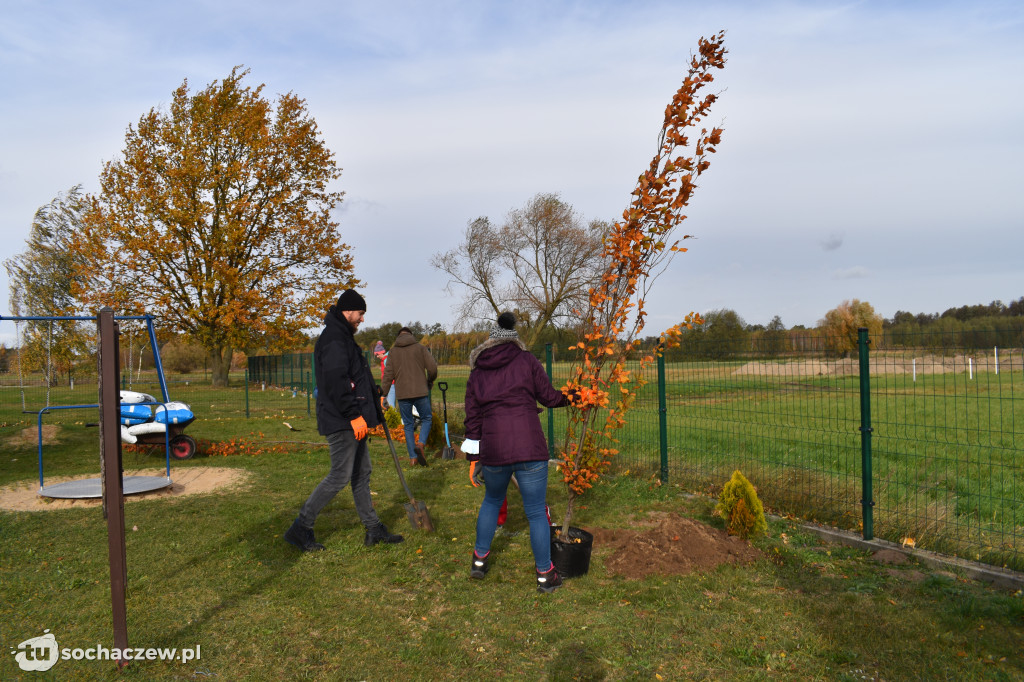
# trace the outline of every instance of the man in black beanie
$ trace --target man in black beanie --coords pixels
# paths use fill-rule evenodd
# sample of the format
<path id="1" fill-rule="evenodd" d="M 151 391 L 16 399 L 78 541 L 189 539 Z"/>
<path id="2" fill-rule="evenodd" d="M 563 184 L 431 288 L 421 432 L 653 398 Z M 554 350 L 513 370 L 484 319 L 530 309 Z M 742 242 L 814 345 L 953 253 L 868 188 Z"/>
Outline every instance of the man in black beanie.
<path id="1" fill-rule="evenodd" d="M 294 522 L 284 535 L 287 541 L 304 551 L 324 550 L 324 546 L 316 541 L 313 530 L 316 519 L 323 508 L 350 482 L 356 510 L 366 530 L 364 544 L 369 547 L 380 542 L 395 543 L 404 541 L 401 535 L 391 534 L 376 514 L 372 504 L 369 485 L 371 470 L 366 433 L 384 420 L 376 397 L 372 374 L 362 349 L 355 342 L 354 335 L 364 318 L 366 307 L 364 298 L 353 289 L 344 291 L 325 316 L 325 327 L 315 345 L 314 357 L 317 391 L 316 403 L 318 430 L 328 440 L 331 464 L 329 472 L 308 498 Z"/>

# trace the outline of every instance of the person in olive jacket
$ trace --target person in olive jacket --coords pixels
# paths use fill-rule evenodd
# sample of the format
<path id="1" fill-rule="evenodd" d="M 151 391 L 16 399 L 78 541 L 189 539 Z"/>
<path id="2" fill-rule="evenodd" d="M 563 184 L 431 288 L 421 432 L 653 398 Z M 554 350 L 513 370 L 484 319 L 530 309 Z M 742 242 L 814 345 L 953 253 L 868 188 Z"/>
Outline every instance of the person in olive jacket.
<path id="1" fill-rule="evenodd" d="M 324 550 L 324 546 L 315 540 L 313 529 L 316 520 L 322 509 L 350 482 L 357 514 L 366 529 L 364 544 L 369 547 L 380 542 L 395 543 L 403 541 L 403 536 L 391 534 L 376 514 L 371 501 L 370 484 L 371 465 L 367 440 L 368 430 L 380 424 L 383 420 L 372 374 L 364 354 L 355 341 L 354 334 L 363 320 L 366 309 L 365 299 L 353 289 L 343 292 L 325 316 L 325 326 L 313 349 L 317 391 L 316 404 L 318 432 L 325 437 L 329 446 L 330 470 L 305 502 L 298 516 L 283 536 L 287 541 L 304 551 Z"/>
<path id="2" fill-rule="evenodd" d="M 510 313 L 502 313 L 489 339 L 472 351 L 465 400 L 465 432 L 467 441 L 462 448 L 468 459 L 482 465 L 485 495 L 478 514 L 470 576 L 481 580 L 489 569 L 488 555 L 496 530 L 499 511 L 506 496 L 511 477 L 515 474 L 529 526 L 530 542 L 536 566 L 538 592 L 550 593 L 561 585 L 561 580 L 551 560 L 550 545 L 550 527 L 546 511 L 549 451 L 540 425 L 538 402 L 548 407 L 561 407 L 568 403 L 568 397 L 553 387 L 542 365 L 519 339 L 515 329 L 515 317 Z"/>
<path id="3" fill-rule="evenodd" d="M 417 341 L 408 327 L 402 327 L 388 355 L 382 374 L 382 386 L 394 385 L 398 408 L 402 418 L 410 466 L 417 464 L 427 465 L 423 447 L 426 443 L 432 426 L 432 409 L 430 392 L 438 373 L 437 363 L 428 349 Z M 414 407 L 420 420 L 419 441 L 416 441 Z"/>

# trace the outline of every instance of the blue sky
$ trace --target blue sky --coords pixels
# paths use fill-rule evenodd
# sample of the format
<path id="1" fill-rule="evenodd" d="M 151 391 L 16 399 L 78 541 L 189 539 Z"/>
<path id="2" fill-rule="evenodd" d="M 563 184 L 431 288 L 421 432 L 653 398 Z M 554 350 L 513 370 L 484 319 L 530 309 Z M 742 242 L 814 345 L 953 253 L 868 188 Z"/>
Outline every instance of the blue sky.
<path id="1" fill-rule="evenodd" d="M 680 321 L 688 311 L 733 308 L 749 323 L 813 324 L 845 299 L 867 300 L 884 316 L 1024 297 L 1024 190 L 1024 5 L 1015 1 L 935 2 L 532 2 L 203 2 L 155 3 L 3 0 L 0 11 L 0 227 L 0 260 L 22 252 L 35 210 L 77 183 L 96 192 L 102 163 L 118 157 L 126 129 L 152 107 L 163 107 L 184 78 L 196 90 L 243 64 L 268 96 L 291 91 L 303 97 L 344 172 L 337 186 L 347 194 L 336 215 L 366 289 L 369 326 L 393 320 L 455 325 L 445 277 L 429 266 L 430 255 L 456 246 L 468 221 L 484 214 L 497 221 L 539 192 L 557 192 L 587 218 L 616 219 L 654 149 L 664 107 L 675 92 L 698 38 L 725 28 L 729 62 L 717 79 L 722 96 L 710 119 L 726 132 L 681 229 L 698 237 L 659 280 L 648 304 L 650 334 Z M 0 273 L 0 314 L 9 314 L 7 273 Z"/>

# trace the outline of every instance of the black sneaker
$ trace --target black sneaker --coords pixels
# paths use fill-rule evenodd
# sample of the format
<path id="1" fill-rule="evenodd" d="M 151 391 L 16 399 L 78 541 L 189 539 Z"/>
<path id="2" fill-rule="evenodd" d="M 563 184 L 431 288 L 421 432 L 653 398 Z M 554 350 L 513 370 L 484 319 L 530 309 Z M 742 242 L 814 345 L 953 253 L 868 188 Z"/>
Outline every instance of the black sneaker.
<path id="1" fill-rule="evenodd" d="M 382 523 L 371 530 L 367 530 L 364 540 L 364 545 L 369 547 L 381 542 L 392 544 L 404 542 L 404 536 L 390 533 L 385 525 Z"/>
<path id="2" fill-rule="evenodd" d="M 298 520 L 296 519 L 288 530 L 284 534 L 284 539 L 304 552 L 320 551 L 326 549 L 323 545 L 316 541 L 313 530 L 300 525 Z"/>
<path id="3" fill-rule="evenodd" d="M 552 564 L 551 569 L 545 573 L 537 572 L 537 591 L 543 593 L 552 593 L 562 585 L 562 579 Z"/>
<path id="4" fill-rule="evenodd" d="M 478 557 L 474 551 L 472 556 L 472 560 L 470 573 L 470 577 L 476 579 L 483 579 L 489 570 L 489 564 L 488 557 Z"/>

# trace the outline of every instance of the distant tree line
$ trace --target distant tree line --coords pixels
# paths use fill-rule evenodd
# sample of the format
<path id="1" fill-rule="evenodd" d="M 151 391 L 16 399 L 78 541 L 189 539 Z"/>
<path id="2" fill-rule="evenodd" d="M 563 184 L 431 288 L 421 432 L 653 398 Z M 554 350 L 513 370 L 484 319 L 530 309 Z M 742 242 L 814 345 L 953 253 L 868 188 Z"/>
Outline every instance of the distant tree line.
<path id="1" fill-rule="evenodd" d="M 940 314 L 914 314 L 898 310 L 891 320 L 886 320 L 883 327 L 885 345 L 891 347 L 933 347 L 952 346 L 969 348 L 1006 347 L 1019 347 L 1024 345 L 1024 296 L 1008 304 L 998 300 L 986 305 L 981 304 L 948 309 Z"/>
<path id="2" fill-rule="evenodd" d="M 953 319 L 963 322 L 979 318 L 1001 318 L 1024 317 L 1024 297 L 1005 305 L 1000 299 L 987 304 L 967 305 L 955 308 L 949 308 L 940 314 L 936 313 L 929 314 L 925 313 L 914 314 L 906 311 L 897 311 L 892 318 L 883 322 L 886 329 L 902 325 L 915 324 L 919 327 L 924 327 L 943 319 Z"/>
<path id="3" fill-rule="evenodd" d="M 827 313 L 813 329 L 798 325 L 788 329 L 778 314 L 767 324 L 748 324 L 735 310 L 724 308 L 704 312 L 702 324 L 682 334 L 679 347 L 665 352 L 671 362 L 685 359 L 774 358 L 787 355 L 818 352 L 841 357 L 855 352 L 858 327 L 869 327 L 874 348 L 1008 348 L 1024 346 L 1024 296 L 1006 305 L 1002 301 L 947 309 L 941 313 L 911 313 L 899 310 L 890 320 L 879 317 L 868 302 L 846 301 Z M 465 364 L 472 349 L 487 339 L 493 324 L 479 320 L 469 331 L 450 332 L 440 323 L 405 322 L 394 321 L 360 329 L 355 338 L 365 351 L 371 351 L 379 339 L 387 350 L 392 347 L 401 328 L 406 327 L 428 348 L 440 364 Z M 203 371 L 208 364 L 204 349 L 184 336 L 161 331 L 161 355 L 166 371 L 180 373 Z M 543 362 L 546 344 L 551 343 L 555 361 L 570 361 L 579 338 L 576 329 L 549 324 L 539 332 L 531 351 Z M 279 344 L 249 353 L 253 355 L 274 355 L 286 352 L 311 352 L 317 336 L 315 332 L 303 343 L 287 347 Z M 140 339 L 132 358 L 124 361 L 142 369 L 153 369 L 152 354 Z M 0 373 L 17 371 L 17 351 L 0 346 Z M 237 351 L 231 365 L 234 370 L 245 366 L 246 355 Z M 25 372 L 41 371 L 40 362 L 25 362 Z M 657 346 L 658 336 L 646 337 L 644 347 L 649 349 Z M 129 345 L 122 341 L 122 355 L 127 355 Z"/>
<path id="4" fill-rule="evenodd" d="M 814 329 L 798 325 L 788 329 L 777 314 L 768 325 L 747 324 L 736 311 L 729 309 L 712 310 L 703 315 L 704 323 L 683 333 L 679 348 L 667 350 L 668 359 L 698 358 L 713 359 L 758 356 L 774 357 L 789 353 L 821 352 L 835 356 L 849 356 L 857 347 L 857 329 L 867 327 L 875 349 L 905 347 L 976 349 L 980 348 L 1024 346 L 1024 297 L 1007 304 L 997 300 L 991 303 L 950 308 L 940 314 L 897 312 L 892 319 L 884 319 L 877 315 L 869 303 L 856 300 L 846 301 L 827 313 Z M 644 341 L 649 348 L 657 344 L 658 337 L 649 337 Z"/>

